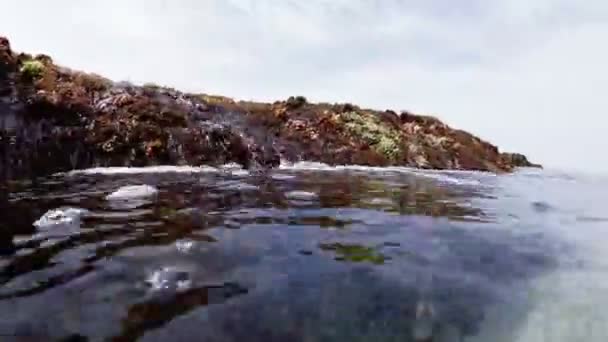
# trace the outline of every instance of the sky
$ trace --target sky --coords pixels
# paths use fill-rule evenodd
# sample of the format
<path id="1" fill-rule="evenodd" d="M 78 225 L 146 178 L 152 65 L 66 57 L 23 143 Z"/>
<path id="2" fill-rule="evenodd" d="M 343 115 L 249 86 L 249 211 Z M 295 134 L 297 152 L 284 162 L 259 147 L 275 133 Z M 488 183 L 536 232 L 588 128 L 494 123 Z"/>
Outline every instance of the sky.
<path id="1" fill-rule="evenodd" d="M 608 5 L 606 0 L 301 0 L 115 0 L 93 1 L 71 0 L 4 0 L 0 14 L 0 34 L 9 38 L 15 51 L 50 54 L 57 63 L 73 68 L 101 74 L 115 80 L 127 80 L 137 83 L 151 82 L 185 90 L 230 96 L 238 99 L 272 101 L 302 94 L 314 102 L 351 102 L 368 108 L 402 110 L 436 116 L 453 127 L 467 130 L 497 145 L 503 151 L 520 152 L 550 168 L 608 173 Z"/>

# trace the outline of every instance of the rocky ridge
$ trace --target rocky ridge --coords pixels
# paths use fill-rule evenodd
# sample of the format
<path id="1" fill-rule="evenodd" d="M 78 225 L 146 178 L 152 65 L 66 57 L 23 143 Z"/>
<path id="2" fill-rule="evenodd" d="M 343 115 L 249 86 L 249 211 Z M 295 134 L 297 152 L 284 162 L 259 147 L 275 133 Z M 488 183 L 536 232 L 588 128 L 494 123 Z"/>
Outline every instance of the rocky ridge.
<path id="1" fill-rule="evenodd" d="M 519 166 L 536 166 L 520 154 L 501 153 L 497 147 L 464 131 L 451 128 L 436 118 L 403 112 L 369 110 L 350 104 L 309 103 L 304 97 L 299 96 L 272 103 L 237 101 L 226 97 L 184 93 L 173 89 L 149 84 L 139 86 L 122 82 L 114 82 L 98 75 L 76 71 L 54 64 L 49 56 L 13 52 L 7 39 L 0 36 L 0 179 L 31 177 L 67 170 L 97 166 L 139 166 L 169 164 L 178 165 L 216 165 L 234 162 L 249 168 L 273 168 L 283 161 L 316 161 L 332 164 L 356 164 L 376 166 L 396 165 L 430 169 L 448 169 L 508 172 Z"/>

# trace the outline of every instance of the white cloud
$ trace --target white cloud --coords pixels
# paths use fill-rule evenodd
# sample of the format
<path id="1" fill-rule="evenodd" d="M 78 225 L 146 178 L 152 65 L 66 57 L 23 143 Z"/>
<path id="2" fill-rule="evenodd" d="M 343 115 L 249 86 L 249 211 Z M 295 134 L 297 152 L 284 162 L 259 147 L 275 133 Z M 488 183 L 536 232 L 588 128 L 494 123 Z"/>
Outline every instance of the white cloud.
<path id="1" fill-rule="evenodd" d="M 476 133 L 505 149 L 526 153 L 534 160 L 556 167 L 608 171 L 607 144 L 602 136 L 608 128 L 608 120 L 603 112 L 608 100 L 603 94 L 608 82 L 608 69 L 604 67 L 608 52 L 604 42 L 608 34 L 608 2 L 600 0 L 512 0 L 498 1 L 464 0 L 448 4 L 438 0 L 310 0 L 306 1 L 274 0 L 182 0 L 109 0 L 101 2 L 12 0 L 5 4 L 0 15 L 0 32 L 8 35 L 17 50 L 48 53 L 67 66 L 98 72 L 116 79 L 127 79 L 173 85 L 184 89 L 216 93 L 243 98 L 272 100 L 299 93 L 319 101 L 348 101 L 378 108 L 407 109 L 435 114 L 454 126 Z"/>

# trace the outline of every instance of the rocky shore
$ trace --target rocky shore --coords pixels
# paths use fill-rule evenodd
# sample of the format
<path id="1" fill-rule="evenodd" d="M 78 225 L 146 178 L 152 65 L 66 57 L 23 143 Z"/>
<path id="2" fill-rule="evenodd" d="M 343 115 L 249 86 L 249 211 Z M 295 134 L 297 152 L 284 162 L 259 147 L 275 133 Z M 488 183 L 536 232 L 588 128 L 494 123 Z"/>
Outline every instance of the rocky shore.
<path id="1" fill-rule="evenodd" d="M 436 118 L 403 112 L 369 110 L 350 104 L 311 104 L 301 95 L 273 103 L 259 103 L 233 100 L 225 97 L 185 93 L 172 89 L 150 84 L 139 86 L 122 82 L 114 82 L 100 76 L 71 70 L 55 64 L 49 56 L 13 52 L 7 39 L 0 36 L 0 179 L 31 177 L 67 170 L 97 166 L 139 166 L 168 164 L 183 165 L 238 163 L 247 168 L 264 168 L 277 166 L 282 161 L 316 161 L 332 164 L 359 164 L 377 166 L 397 165 L 431 169 L 449 169 L 509 172 L 520 166 L 536 166 L 520 154 L 501 153 L 497 147 L 464 131 L 451 128 Z"/>

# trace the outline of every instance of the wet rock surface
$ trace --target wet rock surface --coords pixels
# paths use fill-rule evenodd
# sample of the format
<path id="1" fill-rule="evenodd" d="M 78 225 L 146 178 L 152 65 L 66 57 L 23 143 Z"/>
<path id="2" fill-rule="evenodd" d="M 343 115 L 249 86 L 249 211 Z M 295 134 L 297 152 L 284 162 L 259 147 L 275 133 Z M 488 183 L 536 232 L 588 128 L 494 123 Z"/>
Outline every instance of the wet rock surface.
<path id="1" fill-rule="evenodd" d="M 12 51 L 8 39 L 0 37 L 0 176 L 0 180 L 45 175 L 60 171 L 98 166 L 141 166 L 166 164 L 181 165 L 214 165 L 237 163 L 247 168 L 266 168 L 278 166 L 281 160 L 294 161 L 307 160 L 335 164 L 357 164 L 377 166 L 397 165 L 437 169 L 466 169 L 499 172 L 510 171 L 517 166 L 534 166 L 524 155 L 500 153 L 497 147 L 463 131 L 453 129 L 435 118 L 407 113 L 383 112 L 365 109 L 349 104 L 310 104 L 301 95 L 271 104 L 237 101 L 225 97 L 185 93 L 172 89 L 149 84 L 138 86 L 123 82 L 113 82 L 100 76 L 71 70 L 54 64 L 51 58 L 45 55 L 33 56 Z"/>

